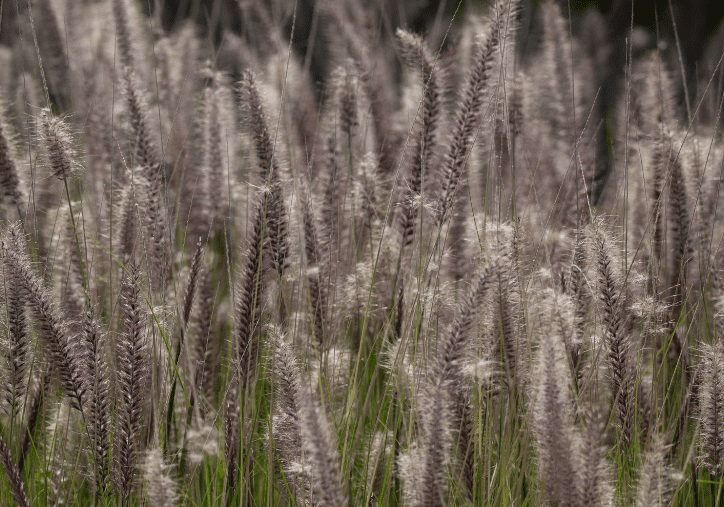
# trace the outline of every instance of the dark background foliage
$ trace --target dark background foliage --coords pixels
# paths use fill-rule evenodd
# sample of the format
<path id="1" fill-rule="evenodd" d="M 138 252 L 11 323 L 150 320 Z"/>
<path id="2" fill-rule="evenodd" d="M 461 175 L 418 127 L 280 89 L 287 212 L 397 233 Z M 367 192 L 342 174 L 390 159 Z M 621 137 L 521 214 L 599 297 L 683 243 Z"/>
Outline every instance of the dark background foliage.
<path id="1" fill-rule="evenodd" d="M 679 103 L 683 106 L 684 94 L 681 77 L 683 67 L 690 94 L 690 106 L 696 106 L 699 83 L 707 83 L 724 51 L 724 2 L 701 0 L 656 0 L 652 2 L 635 2 L 631 0 L 559 1 L 563 14 L 569 16 L 572 32 L 577 36 L 596 63 L 596 75 L 591 78 L 599 92 L 596 107 L 601 118 L 609 118 L 620 91 L 626 60 L 626 49 L 629 42 L 633 59 L 658 45 L 669 62 L 669 68 L 677 70 Z M 285 35 L 293 38 L 293 48 L 307 64 L 315 82 L 318 101 L 328 72 L 330 48 L 326 46 L 324 21 L 316 15 L 315 0 L 279 1 L 251 0 L 146 0 L 142 3 L 146 14 L 158 13 L 163 30 L 171 31 L 188 19 L 194 20 L 202 37 L 212 41 L 217 51 L 222 53 L 226 31 L 254 39 L 254 34 L 245 31 L 249 23 L 244 22 L 245 5 L 254 1 L 260 1 L 268 9 L 274 22 L 283 26 Z M 401 26 L 425 35 L 433 44 L 441 42 L 448 26 L 452 28 L 451 41 L 467 10 L 483 10 L 487 5 L 487 1 L 421 0 L 378 0 L 367 4 L 370 25 L 377 29 L 383 40 L 393 37 L 396 28 Z M 541 40 L 542 31 L 537 14 L 540 1 L 525 1 L 520 23 L 518 50 L 522 58 L 535 53 Z M 15 18 L 26 9 L 28 0 L 3 0 L 0 21 L 0 44 L 10 44 L 18 35 Z M 610 173 L 611 155 L 610 136 L 599 136 L 599 154 L 596 180 L 602 184 Z M 672 18 L 676 20 L 676 29 L 681 47 L 683 66 L 679 61 Z M 296 20 L 292 15 L 296 6 Z"/>
<path id="2" fill-rule="evenodd" d="M 676 21 L 686 67 L 692 75 L 697 63 L 704 55 L 706 47 L 717 37 L 720 50 L 722 43 L 722 20 L 724 16 L 724 2 L 705 0 L 662 0 L 635 2 L 631 0 L 590 0 L 569 2 L 574 24 L 578 29 L 587 12 L 595 10 L 603 16 L 609 41 L 616 45 L 624 43 L 631 26 L 632 10 L 634 25 L 642 27 L 653 36 L 658 32 L 660 38 L 673 41 L 672 10 Z M 208 37 L 210 33 L 218 46 L 226 29 L 238 34 L 243 33 L 244 26 L 240 3 L 234 0 L 148 0 L 143 2 L 146 13 L 160 11 L 163 29 L 169 31 L 186 19 L 194 19 Z M 448 23 L 459 6 L 456 18 L 460 20 L 465 9 L 486 4 L 485 0 L 455 2 L 451 0 L 381 0 L 368 3 L 385 25 L 385 31 L 392 34 L 397 26 L 404 26 L 416 32 L 427 32 L 438 22 Z M 310 39 L 316 0 L 297 0 L 297 19 L 294 36 L 294 47 L 305 54 Z M 1 10 L 0 44 L 8 44 L 17 35 L 13 23 L 19 9 L 24 9 L 27 0 L 3 0 Z M 535 10 L 539 2 L 535 0 L 526 4 L 529 10 Z M 285 19 L 287 32 L 291 32 L 292 19 Z M 522 27 L 523 37 L 530 28 L 524 23 Z M 569 7 L 562 2 L 563 12 Z M 531 16 L 524 16 L 530 24 Z M 317 25 L 317 32 L 323 28 Z"/>
<path id="3" fill-rule="evenodd" d="M 673 41 L 672 11 L 677 23 L 677 27 L 686 66 L 690 74 L 694 73 L 696 63 L 701 59 L 708 43 L 715 37 L 724 17 L 724 3 L 710 0 L 661 0 L 641 2 L 630 0 L 601 0 L 597 1 L 570 1 L 570 11 L 577 25 L 589 10 L 596 10 L 602 14 L 608 33 L 608 39 L 616 45 L 622 43 L 630 29 L 632 12 L 634 25 L 642 27 L 653 36 L 658 32 L 660 38 Z M 148 5 L 149 9 L 161 9 L 164 29 L 169 30 L 182 20 L 189 18 L 194 19 L 206 30 L 212 29 L 217 43 L 225 28 L 241 34 L 243 30 L 243 21 L 238 3 L 234 0 L 167 0 Z M 397 26 L 404 26 L 416 32 L 427 32 L 438 22 L 447 22 L 455 13 L 459 3 L 451 0 L 414 0 L 370 2 L 370 7 L 375 9 L 392 34 Z M 297 23 L 294 36 L 295 47 L 304 54 L 310 37 L 315 8 L 315 0 L 297 0 Z M 487 3 L 483 1 L 461 1 L 457 15 L 458 21 L 465 9 Z M 533 0 L 527 6 L 535 11 L 539 1 Z M 291 32 L 291 20 L 287 20 L 287 30 Z M 524 36 L 527 27 L 523 25 Z"/>

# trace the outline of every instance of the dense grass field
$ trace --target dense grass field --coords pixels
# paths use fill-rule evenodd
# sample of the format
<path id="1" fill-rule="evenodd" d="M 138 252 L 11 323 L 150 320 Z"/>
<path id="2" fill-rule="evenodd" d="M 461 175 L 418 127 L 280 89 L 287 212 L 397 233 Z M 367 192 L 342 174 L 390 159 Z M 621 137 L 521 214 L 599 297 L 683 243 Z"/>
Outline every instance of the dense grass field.
<path id="1" fill-rule="evenodd" d="M 632 24 L 615 105 L 600 108 L 600 57 L 607 49 L 577 39 L 564 3 L 501 0 L 481 10 L 463 4 L 426 34 L 391 28 L 371 4 L 319 0 L 315 12 L 329 69 L 322 77 L 310 71 L 310 59 L 293 44 L 298 14 L 294 1 L 240 1 L 245 31 L 223 33 L 217 42 L 190 23 L 167 33 L 132 0 L 36 0 L 3 3 L 15 12 L 11 46 L 0 46 L 0 270 L 0 505 L 34 506 L 486 506 L 723 505 L 724 489 L 724 212 L 719 196 L 723 163 L 721 58 L 706 79 L 692 87 L 677 56 L 681 48 L 654 40 L 645 51 Z M 523 16 L 535 27 L 533 49 L 520 50 Z M 593 33 L 603 18 L 592 13 L 584 25 Z"/>

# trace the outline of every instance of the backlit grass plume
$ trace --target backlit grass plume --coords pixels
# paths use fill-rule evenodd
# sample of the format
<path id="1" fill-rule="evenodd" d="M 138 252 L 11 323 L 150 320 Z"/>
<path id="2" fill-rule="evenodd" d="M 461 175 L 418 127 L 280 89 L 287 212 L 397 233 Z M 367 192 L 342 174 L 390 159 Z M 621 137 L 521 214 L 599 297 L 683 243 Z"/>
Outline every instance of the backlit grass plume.
<path id="1" fill-rule="evenodd" d="M 3 297 L 7 310 L 7 323 L 6 358 L 6 377 L 3 395 L 4 407 L 9 413 L 11 419 L 19 412 L 27 387 L 25 375 L 28 366 L 30 354 L 30 345 L 25 312 L 27 303 L 26 295 L 21 284 L 22 280 L 18 278 L 8 266 L 3 265 L 5 275 L 3 287 Z M 14 224 L 8 229 L 7 238 L 12 248 L 24 249 L 27 245 L 19 224 Z"/>
<path id="2" fill-rule="evenodd" d="M 576 492 L 570 482 L 576 471 L 574 460 L 574 436 L 572 424 L 570 377 L 566 368 L 565 349 L 562 338 L 554 332 L 542 337 L 539 347 L 536 367 L 534 375 L 535 387 L 533 414 L 534 430 L 537 437 L 536 447 L 539 458 L 542 487 L 546 498 L 552 503 L 562 505 L 573 505 Z"/>
<path id="3" fill-rule="evenodd" d="M 45 352 L 73 405 L 77 409 L 82 409 L 88 384 L 87 370 L 83 360 L 83 353 L 76 337 L 69 329 L 65 316 L 52 298 L 50 293 L 32 266 L 28 254 L 24 251 L 22 242 L 6 234 L 2 244 L 2 250 L 6 268 L 19 286 L 27 293 L 28 305 L 34 310 L 40 329 L 40 336 Z"/>
<path id="4" fill-rule="evenodd" d="M 602 230 L 603 224 L 599 223 L 591 227 L 591 256 L 596 260 L 597 292 L 601 307 L 604 343 L 612 400 L 624 448 L 630 446 L 633 430 L 632 426 L 635 418 L 635 393 L 634 389 L 635 369 L 627 307 L 621 279 L 618 269 L 611 238 Z"/>
<path id="5" fill-rule="evenodd" d="M 705 346 L 702 352 L 703 358 L 703 363 L 701 367 L 701 378 L 699 390 L 699 418 L 701 427 L 700 450 L 700 459 L 713 476 L 721 476 L 724 459 L 724 399 L 722 395 L 722 386 L 724 382 L 724 367 L 721 344 Z"/>
<path id="6" fill-rule="evenodd" d="M 247 103 L 251 132 L 258 162 L 258 172 L 261 184 L 269 187 L 265 213 L 267 225 L 267 233 L 272 259 L 280 277 L 287 265 L 288 245 L 288 220 L 278 158 L 275 158 L 275 141 L 267 121 L 267 115 L 262 101 L 256 76 L 253 72 L 249 71 L 244 74 L 241 83 L 242 94 Z"/>
<path id="7" fill-rule="evenodd" d="M 474 57 L 465 86 L 461 92 L 459 108 L 457 110 L 450 137 L 446 157 L 443 163 L 443 185 L 440 198 L 440 222 L 447 220 L 457 198 L 457 188 L 466 165 L 478 130 L 484 105 L 484 99 L 496 77 L 492 73 L 500 56 L 502 44 L 506 52 L 512 49 L 518 11 L 518 3 L 514 1 L 503 1 L 496 4 L 491 15 L 491 23 L 486 34 L 475 47 Z"/>
<path id="8" fill-rule="evenodd" d="M 42 140 L 45 152 L 47 157 L 48 169 L 50 176 L 62 180 L 70 179 L 77 167 L 77 163 L 75 151 L 70 133 L 68 124 L 47 109 L 43 109 L 40 114 L 38 122 L 39 124 L 37 129 Z"/>
<path id="9" fill-rule="evenodd" d="M 347 502 L 344 485 L 336 450 L 335 439 L 325 414 L 310 391 L 302 391 L 300 397 L 300 425 L 304 450 L 311 466 L 313 490 L 313 501 L 316 505 L 328 507 L 343 505 Z"/>
<path id="10" fill-rule="evenodd" d="M 119 401 L 117 416 L 117 433 L 116 437 L 117 453 L 117 481 L 119 490 L 123 496 L 128 497 L 135 487 L 135 478 L 137 474 L 138 454 L 142 450 L 140 437 L 143 424 L 144 408 L 148 399 L 150 359 L 146 332 L 146 304 L 141 292 L 139 270 L 135 265 L 130 264 L 121 286 L 122 312 L 122 330 L 117 337 L 116 345 L 117 367 L 117 385 Z"/>
<path id="11" fill-rule="evenodd" d="M 5 475 L 9 483 L 12 497 L 18 507 L 30 507 L 31 503 L 28 497 L 18 468 L 13 460 L 10 450 L 1 435 L 0 437 L 0 461 L 5 471 Z"/>

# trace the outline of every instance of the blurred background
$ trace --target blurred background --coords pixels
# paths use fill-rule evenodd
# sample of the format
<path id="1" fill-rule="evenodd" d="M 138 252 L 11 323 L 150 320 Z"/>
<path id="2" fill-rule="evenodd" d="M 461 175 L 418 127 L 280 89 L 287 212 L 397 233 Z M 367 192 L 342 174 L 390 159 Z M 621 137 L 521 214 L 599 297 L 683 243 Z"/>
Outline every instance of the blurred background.
<path id="1" fill-rule="evenodd" d="M 149 22 L 145 25 L 154 39 L 193 23 L 196 33 L 210 42 L 215 54 L 206 56 L 235 80 L 239 74 L 238 47 L 234 41 L 269 41 L 270 47 L 276 42 L 272 34 L 281 33 L 285 38 L 284 46 L 292 37 L 292 47 L 310 78 L 319 104 L 335 50 L 328 23 L 319 7 L 322 2 L 356 5 L 354 24 L 378 38 L 377 46 L 391 53 L 384 56 L 390 66 L 392 79 L 400 79 L 402 63 L 392 42 L 397 26 L 425 35 L 431 48 L 439 48 L 455 42 L 461 27 L 472 19 L 471 13 L 482 13 L 488 8 L 489 0 L 286 0 L 143 0 L 140 5 Z M 701 101 L 704 105 L 699 119 L 712 120 L 722 93 L 724 65 L 717 67 L 724 52 L 724 2 L 701 0 L 659 0 L 646 2 L 629 0 L 567 1 L 558 0 L 561 11 L 570 21 L 570 29 L 579 42 L 578 47 L 594 64 L 593 75 L 588 76 L 592 89 L 597 90 L 596 111 L 599 118 L 609 119 L 621 92 L 629 48 L 634 60 L 649 50 L 658 48 L 674 78 L 679 105 L 684 106 L 686 82 L 689 95 L 689 107 L 692 112 Z M 17 55 L 17 46 L 25 44 L 25 51 L 32 48 L 32 33 L 28 28 L 28 6 L 36 12 L 36 24 L 43 24 L 42 14 L 51 5 L 62 28 L 72 34 L 72 16 L 90 12 L 93 0 L 0 0 L 0 57 L 5 52 L 8 56 L 0 59 L 0 65 L 26 66 Z M 538 54 L 543 35 L 540 11 L 541 1 L 524 0 L 519 22 L 517 57 L 523 65 Z M 611 152 L 609 124 L 606 135 L 598 137 L 599 160 L 606 161 L 598 169 L 600 178 L 605 179 L 610 167 Z M 39 40 L 41 54 L 53 54 L 53 48 Z M 703 93 L 713 76 L 708 95 Z M 270 27 L 263 33 L 256 27 Z"/>
<path id="2" fill-rule="evenodd" d="M 570 13 L 573 31 L 584 43 L 588 39 L 592 46 L 608 45 L 610 56 L 608 63 L 613 70 L 622 70 L 625 41 L 630 34 L 633 14 L 634 50 L 643 50 L 655 47 L 657 40 L 669 46 L 675 42 L 672 16 L 675 20 L 688 79 L 696 79 L 697 62 L 702 67 L 702 60 L 718 59 L 724 48 L 724 2 L 708 0 L 662 0 L 635 2 L 631 0 L 559 1 L 563 13 Z M 382 37 L 391 36 L 399 25 L 417 32 L 435 35 L 431 39 L 439 39 L 452 21 L 452 29 L 461 24 L 466 12 L 486 9 L 489 0 L 370 0 L 362 3 L 368 11 L 370 21 L 379 27 Z M 193 20 L 202 34 L 212 39 L 218 49 L 227 31 L 239 35 L 244 35 L 245 17 L 249 15 L 251 0 L 147 0 L 140 3 L 146 14 L 154 17 L 165 31 L 172 31 L 188 20 Z M 295 50 L 305 57 L 311 47 L 312 71 L 322 72 L 326 49 L 322 34 L 324 28 L 315 14 L 316 0 L 252 0 L 268 9 L 271 18 L 291 35 L 293 14 L 296 6 L 296 24 L 293 38 Z M 0 44 L 9 45 L 17 38 L 18 30 L 15 21 L 19 11 L 26 14 L 28 0 L 4 0 L 0 5 Z M 521 51 L 525 54 L 534 51 L 537 44 L 536 12 L 540 1 L 523 1 L 525 8 L 521 21 Z M 341 3 L 345 0 L 323 0 Z"/>
<path id="3" fill-rule="evenodd" d="M 616 79 L 624 74 L 627 39 L 631 42 L 634 56 L 657 46 L 670 56 L 677 70 L 681 71 L 675 44 L 675 32 L 679 37 L 683 67 L 690 89 L 695 90 L 698 82 L 710 78 L 724 49 L 724 2 L 707 0 L 662 0 L 635 2 L 631 0 L 559 1 L 562 12 L 570 15 L 571 29 L 595 59 L 604 107 L 614 92 Z M 299 53 L 316 82 L 322 82 L 328 71 L 329 49 L 325 43 L 324 21 L 319 19 L 316 0 L 145 0 L 140 4 L 145 14 L 153 18 L 158 31 L 170 32 L 192 19 L 202 36 L 211 40 L 216 50 L 223 52 L 224 34 L 231 33 L 240 36 L 255 36 L 245 33 L 246 22 L 259 7 L 268 12 L 269 18 L 289 37 L 296 17 L 293 35 L 293 49 Z M 441 44 L 446 30 L 451 26 L 451 34 L 446 40 L 453 40 L 457 29 L 470 11 L 484 11 L 489 0 L 369 0 L 361 3 L 371 28 L 377 29 L 381 39 L 390 38 L 399 26 L 427 35 L 431 45 Z M 536 0 L 527 0 L 521 13 L 518 50 L 521 57 L 535 53 L 541 38 L 540 24 L 536 15 L 540 2 Z M 0 45 L 11 46 L 21 33 L 16 22 L 18 15 L 27 16 L 29 0 L 0 1 Z M 93 3 L 82 0 L 56 0 L 60 4 L 72 2 Z M 52 0 L 30 0 L 31 5 Z M 64 5 L 55 7 L 57 11 L 68 11 Z M 345 0 L 320 0 L 341 3 Z"/>

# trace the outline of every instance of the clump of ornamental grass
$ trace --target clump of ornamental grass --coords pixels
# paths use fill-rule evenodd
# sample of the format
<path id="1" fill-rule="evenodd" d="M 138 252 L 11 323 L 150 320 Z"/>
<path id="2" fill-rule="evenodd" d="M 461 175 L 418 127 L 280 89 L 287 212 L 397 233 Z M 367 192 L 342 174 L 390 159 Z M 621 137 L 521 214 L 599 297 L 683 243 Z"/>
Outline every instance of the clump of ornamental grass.
<path id="1" fill-rule="evenodd" d="M 410 5 L 318 2 L 312 16 L 293 2 L 240 1 L 237 11 L 211 8 L 209 30 L 144 13 L 128 0 L 104 0 L 80 7 L 41 0 L 1 19 L 0 95 L 13 101 L 0 115 L 0 504 L 29 506 L 48 498 L 59 505 L 423 505 L 713 505 L 722 494 L 722 342 L 724 307 L 720 165 L 724 147 L 718 128 L 721 77 L 707 61 L 698 67 L 696 88 L 678 57 L 687 51 L 630 25 L 618 50 L 603 17 L 591 9 L 581 17 L 550 0 L 528 8 L 509 0 L 429 16 Z M 606 68 L 614 59 L 625 63 L 620 75 Z M 243 34 L 226 28 L 239 13 Z"/>

